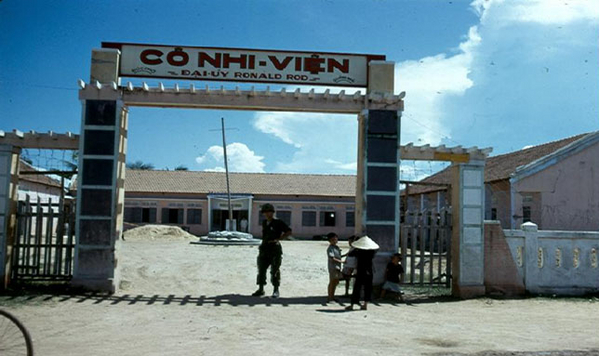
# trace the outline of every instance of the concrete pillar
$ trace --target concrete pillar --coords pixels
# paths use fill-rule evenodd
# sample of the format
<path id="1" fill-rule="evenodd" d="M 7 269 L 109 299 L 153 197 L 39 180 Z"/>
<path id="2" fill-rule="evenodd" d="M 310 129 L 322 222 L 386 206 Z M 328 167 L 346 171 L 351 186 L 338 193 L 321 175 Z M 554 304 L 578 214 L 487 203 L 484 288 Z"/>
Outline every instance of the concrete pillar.
<path id="1" fill-rule="evenodd" d="M 384 270 L 391 254 L 396 253 L 399 247 L 400 195 L 399 186 L 400 140 L 400 112 L 385 110 L 364 110 L 359 117 L 358 148 L 358 167 L 355 216 L 356 216 L 356 235 L 366 234 L 379 244 L 380 248 L 374 260 L 374 283 L 379 284 L 383 282 Z M 394 81 L 395 63 L 388 61 L 370 61 L 369 67 L 367 94 L 384 95 L 394 93 Z"/>
<path id="2" fill-rule="evenodd" d="M 524 254 L 523 258 L 524 262 L 524 283 L 528 292 L 533 293 L 540 293 L 538 282 L 539 282 L 539 257 L 538 234 L 538 226 L 530 221 L 520 225 L 521 230 L 524 232 L 525 239 L 524 246 Z M 541 256 L 542 259 L 545 256 Z"/>
<path id="3" fill-rule="evenodd" d="M 369 61 L 368 83 L 367 94 L 394 94 L 394 83 L 395 63 L 391 61 Z"/>
<path id="4" fill-rule="evenodd" d="M 471 161 L 463 164 L 454 164 L 452 171 L 452 232 L 452 294 L 457 297 L 469 298 L 485 294 L 484 280 L 484 222 L 484 161 Z"/>
<path id="5" fill-rule="evenodd" d="M 5 289 L 10 281 L 10 267 L 14 234 L 16 222 L 18 176 L 20 149 L 11 145 L 0 145 L 0 276 L 2 279 L 0 282 L 0 290 Z"/>
<path id="6" fill-rule="evenodd" d="M 126 144 L 127 112 L 119 98 L 119 92 L 115 91 L 93 100 L 84 100 L 83 105 L 79 153 L 79 168 L 77 194 L 77 213 L 76 240 L 73 286 L 95 291 L 115 292 L 119 284 L 118 263 L 118 248 L 122 226 L 124 172 Z M 117 71 L 112 69 L 112 63 L 118 63 L 119 52 L 115 50 L 94 50 L 92 54 L 92 67 L 91 80 L 99 80 L 102 84 L 118 82 Z"/>
<path id="7" fill-rule="evenodd" d="M 400 197 L 399 183 L 400 143 L 400 115 L 397 111 L 375 110 L 369 110 L 360 115 L 359 132 L 359 153 L 356 204 L 356 235 L 366 234 L 380 245 L 380 249 L 375 259 L 375 272 L 374 283 L 378 284 L 383 282 L 384 268 L 391 255 L 397 252 L 399 247 Z"/>

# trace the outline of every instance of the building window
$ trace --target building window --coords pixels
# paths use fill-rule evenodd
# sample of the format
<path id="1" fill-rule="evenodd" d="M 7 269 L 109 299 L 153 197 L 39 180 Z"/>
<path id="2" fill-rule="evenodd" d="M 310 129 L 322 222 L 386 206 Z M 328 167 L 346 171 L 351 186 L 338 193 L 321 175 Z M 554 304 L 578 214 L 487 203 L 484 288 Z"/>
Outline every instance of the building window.
<path id="1" fill-rule="evenodd" d="M 184 209 L 163 208 L 162 211 L 162 221 L 160 221 L 164 224 L 183 224 Z"/>
<path id="2" fill-rule="evenodd" d="M 302 226 L 316 226 L 316 212 L 314 211 L 303 211 L 302 214 Z"/>
<path id="3" fill-rule="evenodd" d="M 191 225 L 195 224 L 196 225 L 200 225 L 201 223 L 202 209 L 187 209 L 187 224 Z"/>
<path id="4" fill-rule="evenodd" d="M 522 202 L 525 203 L 529 203 L 533 201 L 533 196 L 528 194 L 524 194 L 526 195 L 522 195 Z"/>
<path id="5" fill-rule="evenodd" d="M 142 208 L 142 222 L 147 223 L 155 223 L 156 221 L 156 217 L 157 209 L 155 208 Z"/>
<path id="6" fill-rule="evenodd" d="M 292 212 L 290 211 L 277 211 L 276 213 L 276 217 L 284 222 L 289 226 L 291 226 L 291 220 Z"/>
<path id="7" fill-rule="evenodd" d="M 497 210 L 496 208 L 492 208 L 491 211 L 491 220 L 497 220 Z"/>
<path id="8" fill-rule="evenodd" d="M 124 213 L 124 221 L 132 223 L 156 223 L 156 208 L 144 208 L 130 207 L 126 207 Z"/>
<path id="9" fill-rule="evenodd" d="M 335 226 L 336 224 L 336 213 L 333 211 L 321 211 L 320 214 L 320 226 Z"/>
<path id="10" fill-rule="evenodd" d="M 531 207 L 527 206 L 522 207 L 523 223 L 531 221 Z"/>
<path id="11" fill-rule="evenodd" d="M 355 212 L 353 211 L 347 211 L 346 214 L 346 227 L 354 227 L 355 225 Z"/>

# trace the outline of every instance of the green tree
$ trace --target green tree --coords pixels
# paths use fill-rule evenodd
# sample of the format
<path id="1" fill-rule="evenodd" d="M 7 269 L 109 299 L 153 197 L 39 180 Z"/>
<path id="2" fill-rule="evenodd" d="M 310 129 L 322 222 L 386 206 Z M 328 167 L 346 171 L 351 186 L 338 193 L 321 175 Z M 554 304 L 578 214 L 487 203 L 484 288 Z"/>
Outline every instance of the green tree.
<path id="1" fill-rule="evenodd" d="M 139 160 L 138 161 L 126 163 L 128 164 L 126 165 L 128 169 L 143 170 L 152 170 L 154 169 L 154 165 L 150 163 L 144 163 L 143 161 Z"/>
<path id="2" fill-rule="evenodd" d="M 187 166 L 183 165 L 180 165 L 176 167 L 173 169 L 176 171 L 187 171 L 189 170 Z"/>

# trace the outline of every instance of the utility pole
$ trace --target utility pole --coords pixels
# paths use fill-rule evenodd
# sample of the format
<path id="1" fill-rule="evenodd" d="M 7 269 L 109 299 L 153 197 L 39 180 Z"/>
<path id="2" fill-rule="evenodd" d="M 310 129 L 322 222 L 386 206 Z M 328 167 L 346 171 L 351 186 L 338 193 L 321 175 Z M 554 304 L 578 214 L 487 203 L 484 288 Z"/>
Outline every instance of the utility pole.
<path id="1" fill-rule="evenodd" d="M 222 135 L 223 141 L 224 160 L 226 175 L 227 192 L 228 204 L 228 209 L 229 217 L 228 215 L 229 224 L 227 230 L 230 231 L 235 231 L 232 226 L 234 221 L 233 216 L 231 201 L 229 175 L 226 144 L 225 133 L 225 129 L 224 118 L 221 118 Z"/>

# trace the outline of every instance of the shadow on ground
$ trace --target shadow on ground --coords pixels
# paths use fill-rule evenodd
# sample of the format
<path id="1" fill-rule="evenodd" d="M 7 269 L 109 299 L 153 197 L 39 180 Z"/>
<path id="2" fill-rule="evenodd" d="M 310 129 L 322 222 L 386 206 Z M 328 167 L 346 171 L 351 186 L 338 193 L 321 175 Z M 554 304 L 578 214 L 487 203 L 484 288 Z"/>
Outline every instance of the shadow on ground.
<path id="1" fill-rule="evenodd" d="M 130 305 L 176 305 L 183 306 L 187 305 L 200 306 L 208 305 L 215 306 L 227 305 L 232 306 L 279 306 L 286 307 L 294 305 L 343 306 L 349 304 L 349 298 L 339 298 L 337 302 L 327 304 L 325 296 L 299 296 L 274 298 L 264 297 L 254 297 L 250 295 L 232 294 L 227 294 L 212 296 L 201 295 L 197 296 L 188 295 L 178 296 L 173 294 L 161 295 L 126 294 L 114 295 L 95 293 L 56 293 L 40 292 L 36 293 L 31 291 L 24 292 L 20 291 L 5 295 L 0 297 L 0 305 L 40 303 L 47 302 L 69 302 L 91 304 Z M 406 295 L 406 303 L 401 303 L 394 300 L 376 300 L 371 304 L 375 305 L 388 304 L 396 306 L 404 305 L 413 306 L 420 304 L 454 302 L 459 300 L 445 296 L 416 296 L 412 298 Z"/>

